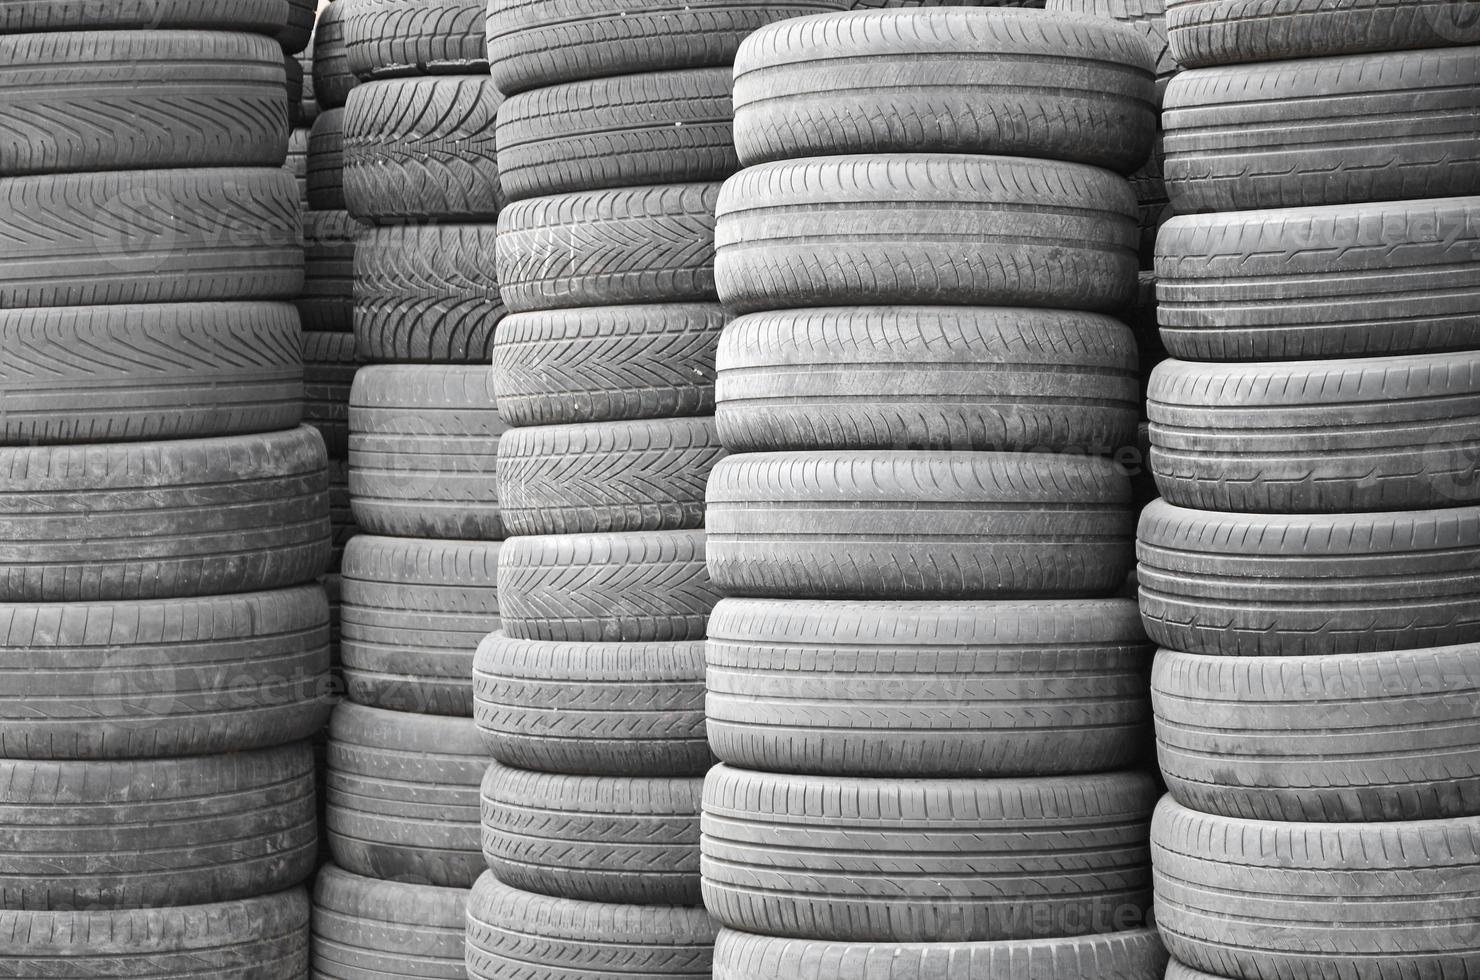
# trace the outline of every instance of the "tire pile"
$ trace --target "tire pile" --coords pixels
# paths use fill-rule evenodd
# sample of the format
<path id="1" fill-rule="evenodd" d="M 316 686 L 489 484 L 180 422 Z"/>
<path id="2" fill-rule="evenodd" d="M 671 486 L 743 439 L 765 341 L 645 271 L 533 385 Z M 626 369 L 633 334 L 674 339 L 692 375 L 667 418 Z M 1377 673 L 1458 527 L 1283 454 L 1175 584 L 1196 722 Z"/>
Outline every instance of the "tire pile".
<path id="1" fill-rule="evenodd" d="M 1474 900 L 1480 875 L 1480 748 L 1474 704 L 1480 677 L 1480 264 L 1480 48 L 1473 8 L 1441 2 L 1275 5 L 1247 18 L 1248 3 L 1168 0 L 1170 51 L 1186 69 L 1168 84 L 1165 102 L 1166 178 L 1177 216 L 1163 228 L 1156 253 L 1162 336 L 1171 355 L 1149 381 L 1151 461 L 1163 499 L 1145 510 L 1139 532 L 1141 607 L 1148 631 L 1161 647 L 1152 677 L 1160 762 L 1169 791 L 1153 822 L 1157 922 L 1174 959 L 1171 980 L 1456 977 L 1480 972 Z"/>
<path id="2" fill-rule="evenodd" d="M 308 41 L 303 6 L 272 0 L 208 4 L 163 0 L 101 4 L 10 3 L 0 13 L 0 342 L 0 706 L 0 974 L 13 977 L 160 975 L 207 978 L 302 977 L 309 966 L 309 900 L 302 886 L 318 854 L 312 739 L 330 709 L 328 601 L 316 580 L 329 561 L 326 454 L 321 436 L 301 423 L 302 360 L 295 298 L 303 280 L 297 184 L 284 168 L 289 134 L 288 61 Z"/>

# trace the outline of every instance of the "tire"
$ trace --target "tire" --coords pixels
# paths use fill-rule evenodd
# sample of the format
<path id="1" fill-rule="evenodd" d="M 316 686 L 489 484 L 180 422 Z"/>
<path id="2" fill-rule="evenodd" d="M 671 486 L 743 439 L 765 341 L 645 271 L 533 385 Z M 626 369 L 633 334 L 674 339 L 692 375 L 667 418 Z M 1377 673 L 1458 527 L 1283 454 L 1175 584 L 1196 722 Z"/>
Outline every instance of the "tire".
<path id="1" fill-rule="evenodd" d="M 283 60 L 286 78 L 287 112 L 290 127 L 295 128 L 304 125 L 303 118 L 302 96 L 304 87 L 303 64 L 293 55 L 284 55 Z"/>
<path id="2" fill-rule="evenodd" d="M 1397 513 L 1270 516 L 1214 513 L 1180 508 L 1158 500 L 1141 516 L 1138 551 L 1141 611 L 1147 632 L 1159 645 L 1189 653 L 1223 656 L 1324 656 L 1434 647 L 1480 641 L 1480 510 L 1474 507 Z"/>
<path id="3" fill-rule="evenodd" d="M 717 203 L 715 276 L 721 301 L 734 313 L 812 306 L 927 305 L 1027 306 L 1116 313 L 1133 300 L 1137 262 L 1136 200 L 1125 179 L 1098 168 L 1049 161 L 945 154 L 891 154 L 856 158 L 825 158 L 753 166 L 726 182 Z"/>
<path id="4" fill-rule="evenodd" d="M 366 532 L 399 537 L 451 538 L 472 541 L 497 540 L 505 535 L 498 504 L 496 465 L 499 441 L 506 428 L 496 414 L 490 371 L 486 366 L 373 366 L 358 371 L 350 398 L 350 484 L 356 521 Z"/>
<path id="5" fill-rule="evenodd" d="M 705 735 L 704 650 L 701 641 L 665 643 L 544 642 L 512 639 L 501 631 L 490 634 L 479 647 L 473 669 L 474 716 L 487 748 L 496 760 L 509 766 L 543 772 L 616 776 L 701 776 L 713 762 Z"/>
<path id="6" fill-rule="evenodd" d="M 719 597 L 705 568 L 705 533 L 692 530 L 636 533 L 518 537 L 510 539 L 501 551 L 499 579 L 504 630 L 512 639 L 587 642 L 677 642 L 703 639 L 709 613 Z"/>
<path id="7" fill-rule="evenodd" d="M 303 287 L 297 185 L 278 163 L 275 167 L 130 171 L 19 177 L 0 180 L 0 235 L 8 244 L 0 259 L 0 308 L 71 306 L 204 301 L 293 299 Z"/>
<path id="8" fill-rule="evenodd" d="M 329 555 L 325 452 L 321 438 L 309 427 L 263 435 L 73 447 L 0 449 L 0 521 L 8 535 L 0 545 L 0 602 L 68 602 L 157 599 L 267 590 L 310 582 L 322 572 Z"/>
<path id="9" fill-rule="evenodd" d="M 512 769 L 496 763 L 489 767 L 482 784 L 482 839 L 485 858 L 496 879 L 511 888 L 580 901 L 699 907 L 699 814 L 704 777 L 560 775 Z"/>
<path id="10" fill-rule="evenodd" d="M 1157 715 L 1158 752 L 1167 785 L 1179 803 L 1202 812 L 1249 819 L 1302 822 L 1401 821 L 1480 816 L 1480 736 L 1471 723 L 1473 702 L 1480 682 L 1473 645 L 1408 651 L 1301 658 L 1215 658 L 1164 651 L 1157 656 L 1152 695 Z"/>
<path id="11" fill-rule="evenodd" d="M 291 306 L 278 303 L 183 303 L 0 310 L 0 345 L 7 353 L 0 365 L 0 441 L 8 445 L 108 442 L 212 437 L 290 428 L 300 421 L 303 362 L 299 351 L 297 319 Z"/>
<path id="12" fill-rule="evenodd" d="M 645 980 L 708 980 L 710 976 L 715 926 L 702 908 L 592 903 L 537 895 L 510 888 L 486 872 L 475 885 L 468 901 L 466 966 L 469 980 L 579 980 L 595 976 L 627 975 Z"/>
<path id="13" fill-rule="evenodd" d="M 1150 157 L 1142 169 L 1131 175 L 1130 180 L 1137 197 L 1140 228 L 1140 260 L 1143 271 L 1154 268 L 1157 244 L 1161 229 L 1175 215 L 1165 181 L 1165 155 L 1163 134 L 1158 130 Z"/>
<path id="14" fill-rule="evenodd" d="M 5 86 L 0 91 L 0 176 L 70 172 L 188 167 L 282 166 L 288 129 L 283 52 L 270 38 L 243 33 L 147 30 L 143 31 L 101 31 L 0 36 L 0 62 L 6 65 Z"/>
<path id="15" fill-rule="evenodd" d="M 493 272 L 495 261 L 495 225 L 491 224 L 410 225 L 365 229 L 357 239 L 354 266 L 354 325 L 361 356 L 372 363 L 488 364 L 494 348 L 495 332 L 506 313 Z"/>
<path id="16" fill-rule="evenodd" d="M 484 868 L 479 846 L 478 786 L 488 761 L 471 719 L 387 711 L 343 701 L 331 717 L 328 756 L 326 829 L 333 860 L 341 869 L 361 876 L 409 884 L 468 889 Z"/>
<path id="17" fill-rule="evenodd" d="M 1336 7 L 1289 0 L 1273 3 L 1244 0 L 1167 0 L 1168 34 L 1173 55 L 1185 67 L 1203 67 L 1247 62 L 1318 58 L 1369 52 L 1480 44 L 1480 26 L 1465 5 L 1441 0 L 1424 0 L 1394 5 L 1375 0 L 1347 0 Z"/>
<path id="18" fill-rule="evenodd" d="M 499 109 L 497 133 L 499 167 L 503 191 L 512 200 L 617 187 L 671 183 L 721 181 L 739 170 L 732 133 L 731 71 L 721 67 L 643 73 L 557 85 L 514 96 Z"/>
<path id="19" fill-rule="evenodd" d="M 724 455 L 712 417 L 566 425 L 512 429 L 499 443 L 498 476 L 502 518 L 510 535 L 578 534 L 703 529 L 705 486 L 713 465 Z"/>
<path id="20" fill-rule="evenodd" d="M 1166 84 L 1181 68 L 1171 53 L 1168 42 L 1166 8 L 1166 0 L 1047 0 L 1046 9 L 1053 14 L 1066 13 L 1107 18 L 1127 24 L 1141 33 L 1151 52 L 1155 66 L 1156 84 L 1159 99 Z"/>
<path id="21" fill-rule="evenodd" d="M 236 754 L 130 761 L 0 761 L 0 831 L 8 845 L 0 861 L 0 900 L 6 910 L 107 910 L 234 901 L 291 888 L 312 874 L 317 851 L 312 749 L 303 742 L 288 746 Z"/>
<path id="22" fill-rule="evenodd" d="M 301 116 L 298 125 L 307 127 L 312 125 L 320 110 L 314 87 L 314 45 L 311 38 L 306 48 L 297 56 L 302 69 L 302 90 L 300 98 L 301 108 Z"/>
<path id="23" fill-rule="evenodd" d="M 1042 8 L 1045 0 L 852 0 L 850 7 L 855 10 L 909 8 L 925 8 L 949 6 L 954 7 L 1013 7 Z"/>
<path id="24" fill-rule="evenodd" d="M 1480 345 L 1480 273 L 1471 260 L 1480 250 L 1480 199 L 1474 198 L 1180 217 L 1170 220 L 1160 238 L 1156 266 L 1162 339 L 1172 356 L 1188 360 L 1247 361 L 1396 355 L 1472 349 Z M 1374 294 L 1370 283 L 1380 275 L 1382 291 Z"/>
<path id="25" fill-rule="evenodd" d="M 313 894 L 313 975 L 316 980 L 368 980 L 398 976 L 440 980 L 461 980 L 465 976 L 463 934 L 468 890 L 363 878 L 327 863 L 318 874 Z"/>
<path id="26" fill-rule="evenodd" d="M 329 464 L 329 494 L 332 549 L 328 571 L 337 573 L 342 563 L 343 553 L 348 543 L 360 532 L 354 521 L 348 486 L 348 463 L 343 460 L 331 460 Z M 337 608 L 335 620 L 337 630 Z M 337 655 L 337 641 L 335 649 Z"/>
<path id="27" fill-rule="evenodd" d="M 1480 353 L 1448 353 L 1385 358 L 1234 365 L 1166 361 L 1152 374 L 1148 398 L 1153 467 L 1162 496 L 1174 505 L 1201 509 L 1268 513 L 1393 511 L 1480 504 Z"/>
<path id="28" fill-rule="evenodd" d="M 0 911 L 0 933 L 13 937 L 0 952 L 0 973 L 8 977 L 35 980 L 55 977 L 59 966 L 84 976 L 154 980 L 302 980 L 309 968 L 310 901 L 301 887 L 264 896 L 223 903 L 155 909 L 108 911 Z"/>
<path id="29" fill-rule="evenodd" d="M 1480 142 L 1475 139 L 1480 91 L 1480 58 L 1472 47 L 1360 55 L 1271 64 L 1202 69 L 1181 74 L 1169 84 L 1164 101 L 1165 179 L 1173 207 L 1181 214 L 1453 197 L 1472 194 L 1480 178 Z"/>
<path id="30" fill-rule="evenodd" d="M 1149 52 L 1135 30 L 1102 20 L 999 9 L 977 10 L 939 8 L 861 17 L 847 13 L 772 24 L 743 41 L 734 64 L 735 143 L 742 165 L 849 154 L 932 153 L 1000 155 L 1074 161 L 1129 174 L 1146 161 L 1156 126 L 1156 98 Z"/>
<path id="31" fill-rule="evenodd" d="M 714 214 L 719 185 L 708 183 L 664 185 L 569 194 L 514 203 L 505 209 L 499 225 L 497 252 L 501 293 L 511 312 L 520 313 L 579 307 L 657 303 L 706 302 L 716 299 L 714 272 Z"/>
<path id="32" fill-rule="evenodd" d="M 344 119 L 344 190 L 347 209 L 358 219 L 370 223 L 493 221 L 503 203 L 495 154 L 495 114 L 502 99 L 487 78 L 479 77 L 395 79 L 359 85 L 349 97 Z"/>
<path id="33" fill-rule="evenodd" d="M 345 110 L 341 108 L 323 109 L 312 126 L 308 151 L 307 180 L 309 208 L 314 211 L 347 212 L 343 182 L 344 160 L 344 126 Z"/>
<path id="34" fill-rule="evenodd" d="M 209 0 L 126 0 L 101 4 L 58 2 L 54 0 L 22 0 L 7 5 L 0 17 L 0 35 L 80 30 L 200 29 L 218 31 L 248 31 L 274 37 L 284 28 L 288 17 L 287 0 L 228 0 L 224 2 Z"/>
<path id="35" fill-rule="evenodd" d="M 318 18 L 314 39 L 313 77 L 316 100 L 321 112 L 344 107 L 351 89 L 358 83 L 349 66 L 344 30 L 346 9 L 354 5 L 350 2 L 331 3 L 323 7 Z"/>
<path id="36" fill-rule="evenodd" d="M 1152 373 L 1161 362 L 1168 359 L 1169 355 L 1163 344 L 1158 325 L 1159 310 L 1157 297 L 1158 281 L 1154 272 L 1143 272 L 1138 279 L 1138 293 L 1137 300 L 1125 318 L 1132 330 L 1140 357 L 1140 374 L 1143 400 Z"/>
<path id="37" fill-rule="evenodd" d="M 1145 837 L 1157 794 L 1151 776 L 1137 773 L 1016 780 L 881 780 L 764 774 L 716 766 L 705 782 L 702 848 L 703 895 L 706 906 L 723 927 L 761 935 L 846 942 L 939 943 L 1063 938 L 1137 927 L 1151 900 L 1151 870 Z"/>
<path id="38" fill-rule="evenodd" d="M 315 24 L 318 4 L 315 0 L 289 0 L 287 22 L 283 29 L 276 35 L 282 50 L 287 55 L 296 56 L 308 49 Z"/>
<path id="39" fill-rule="evenodd" d="M 304 214 L 305 274 L 303 290 L 296 302 L 304 330 L 352 334 L 354 313 L 353 286 L 354 255 L 360 226 L 346 211 L 309 211 Z"/>
<path id="40" fill-rule="evenodd" d="M 725 595 L 789 598 L 971 599 L 1108 595 L 1121 585 L 1131 564 L 1133 518 L 1128 480 L 1109 460 L 1044 454 L 890 452 L 754 453 L 727 458 L 716 466 L 708 488 L 709 574 Z"/>
<path id="41" fill-rule="evenodd" d="M 714 980 L 792 980 L 803 975 L 811 980 L 899 980 L 927 976 L 944 980 L 1096 980 L 1113 977 L 1117 980 L 1163 980 L 1168 958 L 1154 929 L 1134 929 L 1103 935 L 1061 939 L 963 944 L 912 943 L 869 944 L 825 942 L 756 936 L 725 930 L 720 931 L 715 947 Z"/>
<path id="42" fill-rule="evenodd" d="M 349 436 L 349 405 L 351 388 L 358 366 L 353 337 L 342 333 L 304 332 L 302 336 L 304 360 L 304 421 L 318 430 L 324 439 L 330 460 L 344 460 L 348 454 Z"/>
<path id="43" fill-rule="evenodd" d="M 1136 347 L 1131 331 L 1108 316 L 1052 311 L 930 307 L 862 308 L 781 311 L 743 316 L 726 326 L 718 353 L 717 420 L 721 441 L 733 452 L 821 449 L 936 449 L 1087 453 L 1104 456 L 1132 444 L 1141 410 Z"/>
<path id="44" fill-rule="evenodd" d="M 771 772 L 860 776 L 1044 776 L 1132 767 L 1142 757 L 1151 713 L 1144 686 L 1151 655 L 1134 602 L 1119 599 L 1001 603 L 818 602 L 728 599 L 720 601 L 710 619 L 707 647 L 707 726 L 713 751 L 727 765 Z"/>
<path id="45" fill-rule="evenodd" d="M 1158 807 L 1152 827 L 1152 853 L 1156 871 L 1156 917 L 1163 939 L 1174 958 L 1193 968 L 1222 976 L 1280 976 L 1303 980 L 1339 974 L 1361 980 L 1393 980 L 1405 976 L 1467 975 L 1480 967 L 1468 907 L 1480 864 L 1476 819 L 1366 824 L 1272 823 L 1197 814 L 1167 799 Z"/>
<path id="46" fill-rule="evenodd" d="M 741 41 L 753 31 L 771 22 L 812 13 L 846 9 L 846 0 L 701 0 L 697 2 L 653 4 L 650 0 L 490 0 L 487 33 L 490 68 L 496 87 L 508 94 L 575 81 L 655 71 L 730 66 Z"/>
<path id="47" fill-rule="evenodd" d="M 361 80 L 421 75 L 466 75 L 487 74 L 489 65 L 484 29 L 487 9 L 481 0 L 353 0 L 345 13 L 344 27 L 349 69 Z"/>
<path id="48" fill-rule="evenodd" d="M 483 637 L 499 627 L 497 590 L 497 544 L 380 537 L 363 534 L 349 542 L 342 565 L 341 650 L 347 696 L 356 703 L 393 710 L 468 717 L 474 712 L 470 678 L 474 654 Z"/>
<path id="49" fill-rule="evenodd" d="M 570 424 L 710 415 L 714 413 L 715 351 L 726 316 L 718 304 L 664 304 L 553 311 L 510 316 L 500 327 L 493 351 L 494 382 L 501 416 L 511 426 Z"/>
<path id="50" fill-rule="evenodd" d="M 303 126 L 297 126 L 291 132 L 284 169 L 293 175 L 298 187 L 300 211 L 305 212 L 309 211 L 307 183 L 308 163 L 308 151 L 310 135 L 310 129 Z"/>

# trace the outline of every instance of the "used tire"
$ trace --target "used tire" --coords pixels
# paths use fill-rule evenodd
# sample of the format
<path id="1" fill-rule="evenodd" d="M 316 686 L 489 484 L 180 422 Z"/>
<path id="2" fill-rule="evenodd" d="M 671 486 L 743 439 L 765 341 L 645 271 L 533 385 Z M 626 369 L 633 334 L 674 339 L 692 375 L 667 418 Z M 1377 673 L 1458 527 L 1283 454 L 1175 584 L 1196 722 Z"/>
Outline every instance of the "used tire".
<path id="1" fill-rule="evenodd" d="M 711 301 L 716 298 L 714 272 L 715 208 L 720 186 L 701 183 L 665 185 L 567 194 L 515 203 L 505 209 L 499 225 L 497 249 L 501 293 L 510 310 L 517 313 L 574 307 Z"/>
<path id="2" fill-rule="evenodd" d="M 488 768 L 481 789 L 483 851 L 492 874 L 507 887 L 579 901 L 699 907 L 699 813 L 704 777 L 562 775 L 511 769 L 495 763 Z"/>
<path id="3" fill-rule="evenodd" d="M 346 104 L 349 92 L 358 82 L 349 67 L 344 32 L 346 10 L 353 2 L 329 3 L 322 9 L 318 18 L 314 39 L 313 81 L 317 104 L 321 111 L 341 108 Z"/>
<path id="4" fill-rule="evenodd" d="M 538 312 L 511 316 L 500 326 L 493 353 L 494 382 L 501 416 L 511 427 L 709 415 L 714 413 L 715 349 L 727 316 L 718 304 L 663 304 Z"/>
<path id="5" fill-rule="evenodd" d="M 1151 776 L 1140 773 L 1010 780 L 883 780 L 763 774 L 718 766 L 710 772 L 705 785 L 702 848 L 703 896 L 710 913 L 725 927 L 759 935 L 852 942 L 970 942 L 1058 938 L 1136 928 L 1151 900 L 1151 868 L 1145 839 L 1157 793 Z"/>
<path id="6" fill-rule="evenodd" d="M 156 29 L 203 29 L 221 31 L 239 30 L 275 36 L 285 27 L 288 17 L 288 0 L 228 0 L 222 3 L 211 0 L 124 0 L 103 4 L 58 2 L 54 0 L 22 0 L 7 4 L 0 16 L 0 35 L 77 30 Z"/>
<path id="7" fill-rule="evenodd" d="M 1114 464 L 1099 458 L 1028 454 L 875 451 L 773 453 L 732 456 L 716 465 L 708 489 L 709 570 L 716 586 L 728 595 L 791 598 L 994 598 L 1108 595 L 1122 584 L 1131 564 L 1133 525 L 1130 483 Z"/>
<path id="8" fill-rule="evenodd" d="M 306 180 L 310 210 L 343 213 L 347 211 L 343 182 L 344 158 L 344 125 L 345 109 L 331 108 L 321 112 L 313 124 L 310 134 Z"/>
<path id="9" fill-rule="evenodd" d="M 0 310 L 0 348 L 6 352 L 0 363 L 0 441 L 8 445 L 107 442 L 198 438 L 287 429 L 301 421 L 304 368 L 293 307 L 280 303 L 171 303 Z"/>
<path id="10" fill-rule="evenodd" d="M 301 294 L 295 301 L 305 331 L 328 331 L 348 334 L 353 328 L 353 273 L 356 242 L 361 227 L 346 211 L 309 211 L 304 214 L 304 286 Z"/>
<path id="11" fill-rule="evenodd" d="M 346 10 L 344 26 L 349 69 L 362 80 L 418 75 L 459 74 L 487 74 L 488 58 L 484 27 L 488 9 L 482 0 L 352 0 Z"/>
<path id="12" fill-rule="evenodd" d="M 1151 655 L 1134 602 L 1119 599 L 1001 603 L 843 602 L 725 599 L 716 606 L 708 627 L 706 724 L 714 753 L 728 765 L 771 772 L 881 776 L 1025 776 L 1113 770 L 1134 765 L 1143 754 L 1150 714 L 1144 682 Z"/>
<path id="13" fill-rule="evenodd" d="M 317 853 L 312 748 L 302 741 L 289 746 L 233 754 L 129 761 L 0 762 L 0 834 L 8 843 L 0 862 L 0 901 L 7 910 L 96 910 L 203 904 L 244 899 L 293 887 L 312 873 Z"/>
<path id="14" fill-rule="evenodd" d="M 275 35 L 283 52 L 288 55 L 297 55 L 308 49 L 315 24 L 318 4 L 315 0 L 289 0 L 286 25 Z"/>
<path id="15" fill-rule="evenodd" d="M 299 192 L 300 211 L 305 212 L 309 211 L 307 184 L 308 160 L 308 149 L 311 131 L 305 124 L 293 128 L 290 134 L 287 155 L 283 168 L 294 176 Z"/>
<path id="16" fill-rule="evenodd" d="M 329 502 L 332 548 L 328 572 L 336 574 L 340 567 L 344 550 L 348 543 L 360 531 L 354 521 L 348 487 L 348 466 L 345 460 L 331 460 L 329 464 Z M 335 625 L 337 630 L 338 617 L 336 606 Z"/>
<path id="17" fill-rule="evenodd" d="M 489 368 L 454 365 L 390 365 L 362 368 L 356 376 L 350 399 L 350 484 L 356 522 L 369 533 L 400 537 L 450 538 L 474 541 L 497 540 L 505 534 L 499 511 L 496 465 L 499 441 L 506 429 L 496 413 Z"/>
<path id="18" fill-rule="evenodd" d="M 813 159 L 753 166 L 725 182 L 717 203 L 715 276 L 720 299 L 735 313 L 809 306 L 954 305 L 1046 307 L 1116 313 L 1133 300 L 1138 263 L 1135 197 L 1124 177 L 1080 164 L 956 154 L 887 154 Z"/>
<path id="19" fill-rule="evenodd" d="M 1185 509 L 1157 500 L 1141 514 L 1138 551 L 1141 613 L 1148 633 L 1159 645 L 1189 653 L 1231 656 L 1321 656 L 1453 645 L 1480 641 L 1480 507 L 1393 513 L 1272 516 L 1216 513 Z"/>
<path id="20" fill-rule="evenodd" d="M 343 701 L 331 717 L 328 748 L 326 833 L 335 864 L 360 876 L 414 884 L 467 889 L 484 869 L 479 844 L 478 785 L 489 761 L 471 719 L 382 710 Z"/>
<path id="21" fill-rule="evenodd" d="M 491 755 L 505 765 L 542 772 L 623 776 L 700 775 L 713 763 L 705 733 L 704 645 L 698 640 L 668 643 L 550 642 L 513 639 L 500 631 L 490 634 L 479 646 L 473 668 L 474 716 Z"/>
<path id="22" fill-rule="evenodd" d="M 1152 54 L 1157 82 L 1158 101 L 1167 81 L 1181 69 L 1169 48 L 1165 0 L 1047 0 L 1046 7 L 1051 13 L 1068 13 L 1109 18 L 1129 25 L 1141 33 Z"/>
<path id="23" fill-rule="evenodd" d="M 386 709 L 468 717 L 474 711 L 470 682 L 474 654 L 482 638 L 499 627 L 497 590 L 497 544 L 380 537 L 362 533 L 347 544 L 341 570 L 341 652 L 346 693 L 355 702 Z"/>
<path id="24" fill-rule="evenodd" d="M 935 449 L 1089 453 L 1105 456 L 1132 444 L 1141 410 L 1136 345 L 1130 330 L 1109 316 L 1044 310 L 931 307 L 861 307 L 750 314 L 729 323 L 722 336 L 717 362 L 717 424 L 724 446 L 734 452 L 821 449 Z"/>
<path id="25" fill-rule="evenodd" d="M 329 556 L 326 459 L 322 438 L 309 427 L 275 433 L 207 439 L 68 447 L 0 449 L 0 521 L 8 530 L 0 548 L 0 602 L 68 602 L 166 598 L 266 590 L 309 582 L 322 572 Z"/>
<path id="26" fill-rule="evenodd" d="M 347 457 L 349 442 L 349 405 L 351 388 L 359 365 L 352 336 L 341 333 L 303 332 L 302 337 L 304 360 L 304 383 L 303 388 L 304 422 L 316 428 L 324 439 L 330 460 L 342 461 Z"/>
<path id="27" fill-rule="evenodd" d="M 465 977 L 463 935 L 468 890 L 370 879 L 326 863 L 317 876 L 313 894 L 313 977 L 317 980 L 369 980 L 394 977 L 417 977 L 426 980 L 461 980 Z"/>

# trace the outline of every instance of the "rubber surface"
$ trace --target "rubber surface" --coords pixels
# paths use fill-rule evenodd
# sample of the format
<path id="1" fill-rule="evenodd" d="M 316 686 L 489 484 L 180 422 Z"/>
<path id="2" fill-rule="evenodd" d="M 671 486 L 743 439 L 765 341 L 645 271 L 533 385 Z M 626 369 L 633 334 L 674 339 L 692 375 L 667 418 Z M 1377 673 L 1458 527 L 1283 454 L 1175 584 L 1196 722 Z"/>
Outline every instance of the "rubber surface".
<path id="1" fill-rule="evenodd" d="M 307 175 L 308 169 L 308 149 L 311 131 L 307 124 L 294 126 L 290 134 L 284 169 L 294 176 L 299 192 L 300 211 L 305 213 L 308 209 Z"/>
<path id="2" fill-rule="evenodd" d="M 353 273 L 356 244 L 362 226 L 345 211 L 309 211 L 304 214 L 304 284 L 302 292 L 295 301 L 305 330 L 349 333 L 353 328 Z"/>
<path id="3" fill-rule="evenodd" d="M 484 30 L 487 8 L 481 0 L 352 0 L 345 17 L 345 37 L 349 69 L 361 80 L 432 74 L 487 74 L 488 62 Z"/>
<path id="4" fill-rule="evenodd" d="M 318 4 L 315 0 L 288 0 L 287 24 L 275 35 L 285 55 L 295 56 L 308 49 L 315 24 Z"/>
<path id="5" fill-rule="evenodd" d="M 313 977 L 317 980 L 369 980 L 382 977 L 413 976 L 427 980 L 461 980 L 465 978 L 463 936 L 467 890 L 365 878 L 327 863 L 317 875 L 313 898 Z"/>
<path id="6" fill-rule="evenodd" d="M 324 6 L 318 18 L 314 38 L 313 80 L 317 103 L 321 111 L 344 107 L 350 91 L 358 82 L 350 69 L 344 31 L 346 9 L 354 5 L 352 1 Z"/>
<path id="7" fill-rule="evenodd" d="M 115 29 L 177 29 L 242 30 L 274 36 L 285 27 L 288 16 L 288 0 L 126 0 L 102 4 L 64 0 L 18 0 L 7 4 L 0 16 L 0 34 L 17 34 L 72 30 Z"/>
<path id="8" fill-rule="evenodd" d="M 1050 13 L 1068 13 L 1108 18 L 1129 25 L 1141 33 L 1154 60 L 1159 100 L 1166 83 L 1181 67 L 1171 53 L 1168 42 L 1166 8 L 1165 0 L 1048 0 L 1044 5 Z"/>
<path id="9" fill-rule="evenodd" d="M 311 129 L 306 176 L 309 208 L 313 210 L 346 212 L 347 208 L 343 185 L 344 151 L 344 128 L 345 110 L 341 108 L 325 108 L 316 118 Z"/>
<path id="10" fill-rule="evenodd" d="M 301 335 L 304 358 L 304 382 L 303 391 L 304 421 L 318 430 L 323 438 L 331 461 L 342 461 L 347 457 L 349 442 L 349 403 L 352 384 L 360 362 L 356 356 L 353 336 L 341 333 L 305 332 Z"/>

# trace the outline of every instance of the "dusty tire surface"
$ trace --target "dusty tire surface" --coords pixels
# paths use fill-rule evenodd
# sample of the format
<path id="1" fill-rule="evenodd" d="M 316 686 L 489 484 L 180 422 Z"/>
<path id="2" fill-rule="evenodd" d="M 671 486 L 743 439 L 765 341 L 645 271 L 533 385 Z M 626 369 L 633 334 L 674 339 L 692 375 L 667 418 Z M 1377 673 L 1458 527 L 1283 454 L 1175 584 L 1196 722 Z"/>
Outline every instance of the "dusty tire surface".
<path id="1" fill-rule="evenodd" d="M 304 423 L 317 429 L 323 438 L 331 461 L 343 461 L 347 455 L 349 442 L 349 401 L 354 377 L 360 362 L 355 353 L 354 338 L 346 333 L 302 332 L 304 363 L 303 399 Z"/>
<path id="2" fill-rule="evenodd" d="M 466 908 L 467 890 L 365 878 L 330 864 L 320 869 L 313 891 L 313 975 L 316 980 L 368 980 L 379 977 L 414 976 L 428 980 L 462 980 L 464 952 L 462 937 Z"/>
<path id="3" fill-rule="evenodd" d="M 484 31 L 486 4 L 476 0 L 354 0 L 343 21 L 349 71 L 362 80 L 407 76 L 451 74 L 462 75 L 487 74 L 488 62 Z"/>
<path id="4" fill-rule="evenodd" d="M 344 107 L 324 109 L 315 120 L 310 131 L 306 179 L 309 209 L 316 211 L 347 212 L 343 183 L 344 155 Z"/>
<path id="5" fill-rule="evenodd" d="M 1052 13 L 1068 13 L 1108 18 L 1131 26 L 1141 33 L 1154 59 L 1158 94 L 1158 101 L 1168 79 L 1177 73 L 1181 67 L 1171 53 L 1168 42 L 1165 0 L 1048 0 L 1044 6 Z M 1024 6 L 1036 6 L 1030 2 Z"/>
<path id="6" fill-rule="evenodd" d="M 57 31 L 135 29 L 201 29 L 217 31 L 247 31 L 275 37 L 288 21 L 288 0 L 227 0 L 223 2 L 204 2 L 200 0 L 125 0 L 103 4 L 57 2 L 53 0 L 21 0 L 7 5 L 0 17 L 0 34 L 18 34 Z"/>
<path id="7" fill-rule="evenodd" d="M 354 3 L 331 4 L 324 8 L 317 22 L 314 39 L 313 83 L 317 103 L 321 111 L 341 108 L 346 104 L 349 93 L 358 81 L 349 67 L 344 31 L 345 23 L 344 13 Z"/>
<path id="8" fill-rule="evenodd" d="M 295 301 L 304 331 L 348 333 L 353 330 L 353 274 L 356 243 L 363 227 L 347 211 L 307 211 L 304 215 L 304 284 L 301 294 Z"/>

